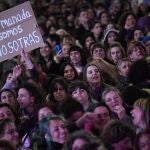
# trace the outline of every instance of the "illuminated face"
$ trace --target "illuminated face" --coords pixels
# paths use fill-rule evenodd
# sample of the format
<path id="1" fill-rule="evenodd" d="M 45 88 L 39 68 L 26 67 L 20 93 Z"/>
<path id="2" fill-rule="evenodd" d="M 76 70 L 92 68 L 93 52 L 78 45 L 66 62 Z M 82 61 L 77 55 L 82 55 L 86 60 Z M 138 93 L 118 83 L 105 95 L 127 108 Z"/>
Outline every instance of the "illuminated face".
<path id="1" fill-rule="evenodd" d="M 71 53 L 70 51 L 70 59 L 72 64 L 77 65 L 75 64 L 80 64 L 81 62 L 81 57 L 80 52 L 76 51 L 72 51 Z"/>
<path id="2" fill-rule="evenodd" d="M 101 80 L 100 73 L 97 67 L 93 65 L 89 66 L 88 67 L 86 73 L 87 78 L 87 82 L 92 85 L 93 84 L 100 84 Z"/>
<path id="3" fill-rule="evenodd" d="M 138 41 L 140 37 L 144 36 L 143 32 L 140 30 L 135 30 L 134 33 L 134 40 L 137 41 Z"/>
<path id="4" fill-rule="evenodd" d="M 102 28 L 100 23 L 96 23 L 92 30 L 91 31 L 95 34 L 93 35 L 98 35 L 99 36 L 102 31 Z"/>
<path id="5" fill-rule="evenodd" d="M 136 23 L 136 21 L 133 15 L 129 15 L 126 19 L 125 23 L 125 27 L 129 29 L 130 28 L 131 28 L 135 27 Z"/>
<path id="6" fill-rule="evenodd" d="M 129 61 L 124 61 L 120 64 L 119 69 L 119 74 L 125 77 L 127 77 L 131 66 L 131 62 Z"/>
<path id="7" fill-rule="evenodd" d="M 17 100 L 21 108 L 26 109 L 31 106 L 32 106 L 34 101 L 34 97 L 32 96 L 31 95 L 28 90 L 24 88 L 20 88 L 18 92 L 18 96 Z"/>
<path id="8" fill-rule="evenodd" d="M 3 135 L 1 136 L 0 140 L 5 140 L 9 142 L 16 148 L 18 146 L 19 142 L 19 137 L 16 127 L 14 123 L 10 123 L 6 125 L 4 131 Z"/>
<path id="9" fill-rule="evenodd" d="M 76 99 L 76 100 L 84 106 L 85 103 L 86 105 L 89 100 L 89 96 L 86 90 L 85 89 L 77 88 L 72 92 L 72 97 Z"/>
<path id="10" fill-rule="evenodd" d="M 93 52 L 93 57 L 92 55 L 93 59 L 100 59 L 100 58 L 104 59 L 105 57 L 105 53 L 103 48 L 98 48 L 98 47 L 94 49 Z"/>
<path id="11" fill-rule="evenodd" d="M 144 59 L 146 54 L 145 53 L 144 49 L 140 46 L 137 46 L 133 48 L 131 54 L 128 56 L 130 57 L 132 61 L 136 61 L 139 60 Z"/>
<path id="12" fill-rule="evenodd" d="M 134 106 L 134 107 L 131 112 L 131 115 L 133 119 L 132 120 L 132 121 L 135 126 L 139 126 L 141 124 L 142 118 L 142 114 L 143 114 L 141 110 L 138 106 Z"/>
<path id="13" fill-rule="evenodd" d="M 51 50 L 49 46 L 45 43 L 43 48 L 42 46 L 40 49 L 40 53 L 42 57 L 49 57 L 50 53 Z"/>
<path id="14" fill-rule="evenodd" d="M 66 97 L 66 92 L 64 88 L 62 87 L 63 86 L 58 83 L 56 83 L 56 86 L 53 92 L 54 98 L 57 102 L 59 102 L 63 101 Z"/>
<path id="15" fill-rule="evenodd" d="M 15 122 L 15 117 L 12 112 L 8 107 L 4 106 L 5 107 L 0 107 L 0 120 L 8 118 Z"/>
<path id="16" fill-rule="evenodd" d="M 123 103 L 122 99 L 118 93 L 114 91 L 109 91 L 111 92 L 106 93 L 104 97 L 104 100 L 106 104 L 113 113 L 115 108 L 115 107 L 119 105 L 122 105 L 122 101 Z"/>
<path id="17" fill-rule="evenodd" d="M 75 77 L 75 73 L 73 69 L 70 65 L 67 65 L 64 70 L 64 78 L 65 78 L 70 81 L 74 79 Z"/>
<path id="18" fill-rule="evenodd" d="M 85 41 L 85 45 L 88 49 L 90 47 L 91 43 L 95 42 L 94 41 L 93 37 L 87 37 Z"/>
<path id="19" fill-rule="evenodd" d="M 64 57 L 68 57 L 69 55 L 69 53 L 70 45 L 63 45 L 62 49 L 62 53 Z"/>
<path id="20" fill-rule="evenodd" d="M 16 107 L 17 106 L 17 102 L 14 96 L 11 92 L 7 91 L 3 91 L 1 94 L 1 101 L 2 103 L 6 103 L 12 106 L 12 107 Z"/>
<path id="21" fill-rule="evenodd" d="M 120 60 L 123 56 L 122 55 L 121 48 L 119 47 L 113 47 L 112 49 L 111 47 L 110 53 L 112 60 L 114 63 L 117 63 L 119 59 Z"/>
<path id="22" fill-rule="evenodd" d="M 107 25 L 109 22 L 109 18 L 107 13 L 103 13 L 101 16 L 101 24 L 103 25 Z"/>
<path id="23" fill-rule="evenodd" d="M 110 32 L 107 37 L 107 39 L 109 44 L 113 44 L 114 42 L 115 40 L 116 42 L 117 36 L 115 32 Z"/>
<path id="24" fill-rule="evenodd" d="M 83 11 L 80 13 L 79 20 L 82 22 L 88 22 L 89 18 L 88 17 L 88 12 L 87 11 Z"/>
<path id="25" fill-rule="evenodd" d="M 53 142 L 58 142 L 56 143 L 64 144 L 66 140 L 68 132 L 66 126 L 62 120 L 54 119 L 56 120 L 51 120 L 49 124 L 49 132 L 51 133 L 49 133 Z"/>

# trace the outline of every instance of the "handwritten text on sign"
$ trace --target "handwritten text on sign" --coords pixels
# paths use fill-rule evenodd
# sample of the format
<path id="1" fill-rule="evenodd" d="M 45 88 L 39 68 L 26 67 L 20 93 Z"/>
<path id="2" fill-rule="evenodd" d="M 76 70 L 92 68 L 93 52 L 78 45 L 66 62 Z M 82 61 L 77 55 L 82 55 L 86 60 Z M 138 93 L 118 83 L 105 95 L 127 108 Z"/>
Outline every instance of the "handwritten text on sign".
<path id="1" fill-rule="evenodd" d="M 37 26 L 36 20 L 34 15 L 33 11 L 29 2 L 27 2 L 20 5 L 0 13 L 0 62 L 13 57 L 19 54 L 22 49 L 25 49 L 25 51 L 29 51 L 39 47 L 41 47 L 44 45 L 43 42 L 42 37 Z"/>

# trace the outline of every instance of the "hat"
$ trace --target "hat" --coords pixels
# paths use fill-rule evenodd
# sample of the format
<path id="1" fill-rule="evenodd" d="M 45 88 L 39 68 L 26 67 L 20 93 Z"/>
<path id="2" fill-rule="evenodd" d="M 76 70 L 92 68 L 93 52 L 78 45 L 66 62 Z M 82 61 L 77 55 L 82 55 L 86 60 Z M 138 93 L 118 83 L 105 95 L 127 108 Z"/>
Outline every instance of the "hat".
<path id="1" fill-rule="evenodd" d="M 104 34 L 103 43 L 105 43 L 107 37 L 110 32 L 113 32 L 117 34 L 119 33 L 119 31 L 113 28 L 109 28 L 111 29 L 106 29 L 105 33 Z"/>
<path id="2" fill-rule="evenodd" d="M 144 44 L 148 41 L 150 40 L 150 36 L 142 36 L 144 37 L 140 37 L 139 40 L 140 41 Z"/>

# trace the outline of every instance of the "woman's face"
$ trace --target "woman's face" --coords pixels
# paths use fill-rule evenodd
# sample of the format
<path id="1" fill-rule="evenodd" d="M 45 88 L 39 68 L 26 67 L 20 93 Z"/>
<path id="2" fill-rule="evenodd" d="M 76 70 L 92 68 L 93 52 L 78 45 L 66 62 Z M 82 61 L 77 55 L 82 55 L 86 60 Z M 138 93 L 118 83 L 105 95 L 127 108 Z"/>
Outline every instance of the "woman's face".
<path id="1" fill-rule="evenodd" d="M 89 19 L 88 16 L 88 12 L 86 11 L 82 11 L 80 14 L 79 18 L 80 22 L 82 22 L 85 23 L 83 22 L 87 23 Z"/>
<path id="2" fill-rule="evenodd" d="M 14 89 L 18 87 L 18 80 L 14 80 L 12 83 L 12 88 L 14 88 Z M 13 75 L 13 73 L 9 73 L 6 79 L 6 82 L 9 82 L 11 79 Z"/>
<path id="3" fill-rule="evenodd" d="M 40 49 L 40 53 L 42 57 L 49 57 L 50 53 L 51 50 L 49 46 L 45 43 L 43 48 L 42 46 Z"/>
<path id="4" fill-rule="evenodd" d="M 76 51 L 72 51 L 71 53 L 70 51 L 70 60 L 73 65 L 80 64 L 81 62 L 81 57 L 80 52 Z"/>
<path id="5" fill-rule="evenodd" d="M 121 48 L 119 47 L 113 47 L 112 49 L 111 47 L 110 54 L 111 57 L 113 62 L 115 63 L 119 62 L 117 61 L 120 60 L 123 56 L 121 50 Z"/>
<path id="6" fill-rule="evenodd" d="M 19 137 L 16 127 L 14 123 L 8 123 L 5 127 L 4 132 L 3 130 L 3 134 L 0 139 L 1 140 L 5 140 L 9 142 L 16 148 L 18 146 L 19 142 Z"/>
<path id="7" fill-rule="evenodd" d="M 116 106 L 118 106 L 122 105 L 122 101 L 123 103 L 122 99 L 118 93 L 114 91 L 109 91 L 111 92 L 106 93 L 104 97 L 104 100 L 106 104 L 113 113 L 114 111 Z"/>
<path id="8" fill-rule="evenodd" d="M 75 89 L 72 93 L 72 97 L 74 98 L 80 103 L 81 103 L 84 107 L 85 103 L 86 105 L 89 100 L 89 96 L 86 90 L 79 87 Z"/>
<path id="9" fill-rule="evenodd" d="M 139 144 L 139 150 L 150 150 L 150 134 L 144 134 L 140 137 L 139 141 L 138 146 Z"/>
<path id="10" fill-rule="evenodd" d="M 17 102 L 14 96 L 11 92 L 7 91 L 3 91 L 1 94 L 1 101 L 2 103 L 6 103 L 13 107 L 16 107 L 17 103 Z"/>
<path id="11" fill-rule="evenodd" d="M 80 148 L 84 145 L 88 143 L 87 141 L 83 139 L 78 138 L 76 139 L 75 139 L 72 146 L 72 150 L 80 150 Z"/>
<path id="12" fill-rule="evenodd" d="M 56 119 L 55 120 L 51 120 L 49 124 L 49 132 L 51 133 L 49 133 L 53 142 L 58 142 L 56 143 L 64 144 L 66 140 L 68 132 L 66 126 L 62 120 Z"/>
<path id="13" fill-rule="evenodd" d="M 85 45 L 87 49 L 88 48 L 89 50 L 89 48 L 92 42 L 93 44 L 94 40 L 93 37 L 87 37 L 85 41 Z"/>
<path id="14" fill-rule="evenodd" d="M 143 32 L 140 30 L 135 30 L 134 33 L 134 40 L 137 41 L 138 41 L 140 37 L 144 36 Z"/>
<path id="15" fill-rule="evenodd" d="M 7 107 L 5 106 L 1 107 L 0 108 L 0 120 L 8 118 L 9 119 L 10 119 L 15 122 L 15 117 L 11 110 Z"/>
<path id="16" fill-rule="evenodd" d="M 65 56 L 68 57 L 69 55 L 69 53 L 70 45 L 66 45 L 68 44 L 64 45 L 63 45 L 62 49 L 62 53 L 65 58 Z"/>
<path id="17" fill-rule="evenodd" d="M 104 59 L 105 57 L 105 53 L 103 48 L 98 48 L 98 47 L 94 49 L 93 52 L 93 56 L 92 54 L 93 59 L 100 59 L 100 58 Z"/>
<path id="18" fill-rule="evenodd" d="M 34 97 L 32 96 L 31 95 L 28 90 L 24 88 L 20 88 L 18 92 L 18 95 L 17 100 L 21 108 L 26 109 L 32 105 L 34 101 Z"/>
<path id="19" fill-rule="evenodd" d="M 98 35 L 99 36 L 102 31 L 102 28 L 100 23 L 96 23 L 93 28 L 92 31 L 94 34 L 94 35 Z"/>
<path id="20" fill-rule="evenodd" d="M 63 101 L 66 97 L 66 92 L 64 88 L 65 87 L 61 87 L 63 86 L 58 83 L 56 83 L 53 94 L 54 95 L 54 99 L 58 102 L 59 102 Z"/>
<path id="21" fill-rule="evenodd" d="M 44 107 L 40 109 L 38 113 L 38 120 L 40 121 L 46 117 L 53 114 L 53 113 L 51 109 L 47 107 Z"/>
<path id="22" fill-rule="evenodd" d="M 74 79 L 75 77 L 75 73 L 73 69 L 70 65 L 67 65 L 64 70 L 64 78 L 65 78 L 70 81 Z"/>
<path id="23" fill-rule="evenodd" d="M 112 44 L 116 41 L 117 37 L 116 33 L 114 32 L 110 32 L 107 37 L 108 43 L 111 44 Z"/>
<path id="24" fill-rule="evenodd" d="M 89 84 L 96 84 L 101 82 L 100 72 L 99 71 L 97 67 L 93 65 L 89 66 L 88 66 L 86 73 L 87 81 Z"/>
<path id="25" fill-rule="evenodd" d="M 138 124 L 141 123 L 142 119 L 142 116 L 143 114 L 141 110 L 138 106 L 134 106 L 131 112 L 132 120 L 133 124 L 136 126 L 140 125 Z"/>
<path id="26" fill-rule="evenodd" d="M 101 20 L 100 20 L 102 25 L 107 25 L 109 22 L 109 18 L 107 13 L 103 13 L 101 16 Z"/>
<path id="27" fill-rule="evenodd" d="M 129 29 L 135 27 L 136 23 L 136 20 L 133 15 L 128 15 L 128 17 L 126 19 L 125 23 L 125 27 L 127 27 Z"/>

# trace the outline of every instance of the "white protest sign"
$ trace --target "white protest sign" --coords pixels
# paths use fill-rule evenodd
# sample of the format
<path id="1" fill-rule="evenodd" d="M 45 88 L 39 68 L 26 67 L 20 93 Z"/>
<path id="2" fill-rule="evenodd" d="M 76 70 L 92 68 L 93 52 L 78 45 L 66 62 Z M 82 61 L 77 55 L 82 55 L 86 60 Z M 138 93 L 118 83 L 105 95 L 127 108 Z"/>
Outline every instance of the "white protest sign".
<path id="1" fill-rule="evenodd" d="M 35 49 L 36 48 L 45 46 L 37 24 L 36 19 L 33 12 L 30 2 L 26 2 L 22 4 L 7 10 L 0 13 L 0 62 L 11 58 L 19 54 L 23 48 L 26 51 L 30 51 Z"/>

